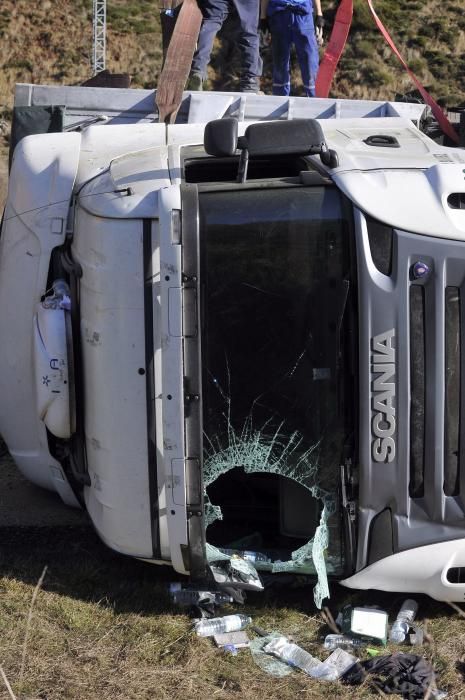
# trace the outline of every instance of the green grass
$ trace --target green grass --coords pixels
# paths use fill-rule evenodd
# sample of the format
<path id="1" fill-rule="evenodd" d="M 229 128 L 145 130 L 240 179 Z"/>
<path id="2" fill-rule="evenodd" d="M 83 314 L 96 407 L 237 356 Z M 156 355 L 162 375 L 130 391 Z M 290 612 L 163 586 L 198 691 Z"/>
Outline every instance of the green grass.
<path id="1" fill-rule="evenodd" d="M 170 568 L 153 566 L 120 556 L 105 547 L 88 528 L 38 529 L 4 529 L 0 531 L 0 662 L 18 699 L 68 700 L 187 699 L 207 698 L 257 700 L 294 700 L 298 698 L 374 698 L 371 688 L 348 688 L 339 683 L 323 685 L 296 671 L 284 679 L 271 678 L 256 666 L 247 650 L 234 657 L 227 656 L 215 648 L 211 641 L 194 637 L 188 616 L 172 605 L 167 594 L 167 584 L 177 578 Z M 249 596 L 245 610 L 259 626 L 272 630 L 279 630 L 320 658 L 326 658 L 321 642 L 328 629 L 313 604 L 311 586 L 289 587 Z M 425 622 L 432 641 L 421 651 L 436 664 L 440 684 L 456 698 L 463 689 L 463 678 L 456 666 L 465 650 L 464 621 L 449 607 L 420 596 L 420 618 Z M 346 601 L 358 605 L 379 604 L 393 616 L 405 596 L 371 592 L 353 592 L 334 585 L 329 606 L 334 615 Z M 25 648 L 24 643 L 31 598 L 44 566 L 48 567 L 44 582 L 36 598 Z M 20 678 L 23 653 L 25 657 L 22 682 Z"/>
<path id="2" fill-rule="evenodd" d="M 126 2 L 122 4 L 113 3 L 108 5 L 107 12 L 107 21 L 112 30 L 121 33 L 126 33 L 141 34 L 159 31 L 159 16 L 158 5 L 148 0 L 141 0 L 138 2 Z"/>

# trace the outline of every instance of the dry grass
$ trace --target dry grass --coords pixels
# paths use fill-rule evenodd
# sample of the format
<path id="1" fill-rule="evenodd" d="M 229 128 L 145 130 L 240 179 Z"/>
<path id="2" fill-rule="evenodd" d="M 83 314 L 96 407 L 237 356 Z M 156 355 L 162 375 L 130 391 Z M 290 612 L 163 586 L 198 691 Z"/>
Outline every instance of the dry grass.
<path id="1" fill-rule="evenodd" d="M 283 679 L 272 678 L 256 667 L 246 650 L 236 657 L 227 656 L 216 649 L 208 639 L 198 639 L 191 633 L 189 617 L 172 606 L 166 592 L 167 583 L 174 578 L 171 571 L 121 557 L 104 547 L 89 528 L 38 530 L 4 529 L 0 531 L 0 663 L 17 699 L 70 700 L 190 699 L 198 698 L 291 700 L 297 698 L 357 698 L 374 697 L 370 688 L 347 688 L 339 684 L 322 685 L 297 672 Z M 313 606 L 311 586 L 250 596 L 245 609 L 258 625 L 290 635 L 311 652 L 325 658 L 320 639 L 329 629 Z M 439 685 L 450 691 L 450 698 L 458 698 L 463 690 L 463 678 L 457 666 L 465 650 L 465 629 L 459 614 L 448 606 L 420 597 L 420 615 L 427 623 L 432 642 L 422 650 L 439 671 Z M 393 615 L 402 601 L 403 596 L 378 593 L 353 593 L 335 586 L 330 605 L 332 613 L 349 600 L 355 604 L 380 604 Z M 27 642 L 22 683 L 21 678 L 22 654 L 27 630 Z M 37 584 L 45 565 L 49 568 L 40 588 Z M 5 685 L 1 698 L 13 697 Z M 32 613 L 31 602 L 36 592 Z"/>
<path id="2" fill-rule="evenodd" d="M 296 672 L 284 679 L 271 678 L 257 668 L 246 650 L 237 657 L 224 656 L 207 640 L 194 638 L 187 616 L 172 607 L 165 591 L 173 572 L 117 556 L 102 545 L 90 529 L 0 529 L 0 698 L 55 700 L 120 700 L 213 698 L 226 699 L 364 698 L 374 696 L 369 688 L 348 689 L 338 684 L 321 685 Z M 91 0 L 57 0 L 32 3 L 27 0 L 2 0 L 0 15 L 0 120 L 10 113 L 15 82 L 77 83 L 90 76 L 91 26 Z M 465 99 L 463 52 L 465 37 L 459 2 L 450 0 L 446 7 L 440 0 L 423 1 L 419 12 L 409 10 L 415 2 L 397 2 L 404 21 L 390 27 L 402 50 L 410 50 L 409 59 L 420 60 L 419 77 L 432 84 L 434 96 L 457 94 Z M 112 71 L 132 73 L 135 87 L 154 87 L 160 67 L 160 43 L 156 3 L 152 3 L 153 15 L 148 17 L 148 6 L 121 0 L 113 0 L 108 33 L 108 66 Z M 384 43 L 375 32 L 362 27 L 353 33 L 335 85 L 334 96 L 389 99 L 412 86 L 385 51 Z M 320 639 L 329 630 L 313 606 L 310 587 L 250 596 L 246 609 L 260 626 L 289 634 L 310 651 L 323 657 Z M 439 672 L 439 686 L 448 690 L 450 700 L 464 697 L 465 628 L 459 611 L 421 597 L 420 612 L 432 641 L 422 650 Z M 330 607 L 333 614 L 348 600 L 355 604 L 381 604 L 393 617 L 404 596 L 371 593 L 352 593 L 335 586 Z M 443 80 L 434 77 L 424 54 L 426 49 L 456 55 Z M 439 16 L 445 27 L 427 40 L 427 47 L 410 46 L 413 37 L 422 36 L 421 25 L 427 26 Z M 0 207 L 6 191 L 6 141 L 0 139 Z M 381 16 L 394 3 L 380 0 L 376 5 Z M 371 84 L 362 70 L 364 61 L 370 67 Z M 453 29 L 455 39 L 447 43 L 444 37 Z M 45 565 L 48 571 L 40 587 L 38 583 Z M 214 66 L 225 65 L 221 51 Z M 325 9 L 328 14 L 336 3 L 327 3 Z M 221 82 L 213 69 L 212 80 Z"/>

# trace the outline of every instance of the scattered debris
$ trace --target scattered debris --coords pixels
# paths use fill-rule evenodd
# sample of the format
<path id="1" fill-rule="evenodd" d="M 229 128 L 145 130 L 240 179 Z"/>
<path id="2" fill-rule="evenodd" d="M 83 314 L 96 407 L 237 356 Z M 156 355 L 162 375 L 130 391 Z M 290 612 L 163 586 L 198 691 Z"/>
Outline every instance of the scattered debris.
<path id="1" fill-rule="evenodd" d="M 311 676 L 320 680 L 333 681 L 337 680 L 343 676 L 358 662 L 357 658 L 353 656 L 343 649 L 336 648 L 329 657 L 311 672 Z"/>
<path id="2" fill-rule="evenodd" d="M 411 646 L 423 646 L 425 639 L 425 632 L 423 628 L 419 626 L 413 626 L 413 633 L 409 633 L 409 642 Z"/>
<path id="3" fill-rule="evenodd" d="M 296 644 L 289 641 L 287 637 L 283 636 L 279 636 L 271 640 L 264 648 L 265 653 L 272 655 L 292 666 L 297 667 L 309 675 L 311 675 L 311 670 L 322 663 L 320 660 L 314 657 L 308 652 L 300 647 Z"/>
<path id="4" fill-rule="evenodd" d="M 272 640 L 283 637 L 279 632 L 272 632 L 266 635 L 257 637 L 250 641 L 250 648 L 253 659 L 257 666 L 270 675 L 280 678 L 284 677 L 293 673 L 292 667 L 284 661 L 265 652 L 265 648 Z"/>
<path id="5" fill-rule="evenodd" d="M 222 617 L 207 619 L 200 619 L 195 622 L 195 631 L 198 636 L 205 637 L 242 630 L 250 624 L 252 620 L 249 616 L 241 614 L 235 614 Z"/>
<path id="6" fill-rule="evenodd" d="M 396 619 L 391 628 L 389 637 L 390 641 L 399 644 L 405 641 L 417 613 L 418 609 L 418 603 L 412 599 L 405 600 L 400 609 Z"/>
<path id="7" fill-rule="evenodd" d="M 256 665 L 269 675 L 282 679 L 299 669 L 315 680 L 332 682 L 340 680 L 349 685 L 360 685 L 368 680 L 379 694 L 399 694 L 410 700 L 429 698 L 433 700 L 444 700 L 448 693 L 437 688 L 435 672 L 430 662 L 420 656 L 402 652 L 380 656 L 381 650 L 367 646 L 370 641 L 385 645 L 387 639 L 388 617 L 386 612 L 375 607 L 354 607 L 347 605 L 339 614 L 335 622 L 329 610 L 324 611 L 325 619 L 331 622 L 331 629 L 342 631 L 326 635 L 322 648 L 332 653 L 323 661 L 278 631 L 271 632 L 252 624 L 252 618 L 243 614 L 229 615 L 217 618 L 197 620 L 194 627 L 196 634 L 203 637 L 212 636 L 218 648 L 235 656 L 240 648 L 249 648 Z M 391 630 L 390 639 L 397 641 L 396 630 L 401 629 L 404 642 L 409 632 L 413 629 L 409 636 L 410 644 L 423 644 L 424 630 L 412 624 L 418 609 L 416 601 L 406 600 L 402 606 Z M 179 593 L 216 596 L 219 591 L 204 591 L 195 588 L 183 589 L 179 583 L 172 587 L 172 594 Z M 348 651 L 362 651 L 371 658 L 361 661 Z M 251 638 L 243 631 L 246 627 L 259 636 Z M 234 560 L 234 554 L 223 555 L 229 562 Z M 251 561 L 241 560 L 251 565 Z"/>
<path id="8" fill-rule="evenodd" d="M 363 607 L 353 607 L 349 605 L 344 607 L 336 621 L 340 624 L 342 632 L 365 640 L 368 642 L 380 643 L 386 645 L 387 638 L 388 614 L 384 611 L 377 608 Z"/>
<path id="9" fill-rule="evenodd" d="M 226 554 L 217 548 L 207 543 L 206 548 L 206 552 L 210 570 L 216 583 L 222 587 L 228 586 L 238 589 L 261 591 L 263 590 L 263 584 L 257 571 L 253 563 L 238 556 Z"/>
<path id="10" fill-rule="evenodd" d="M 203 608 L 210 607 L 219 607 L 229 603 L 233 603 L 233 598 L 228 592 L 207 590 L 197 587 L 176 582 L 170 584 L 169 591 L 174 604 L 184 607 L 199 607 Z"/>
<path id="11" fill-rule="evenodd" d="M 242 630 L 237 630 L 239 631 L 217 634 L 213 635 L 214 641 L 219 648 L 224 648 L 231 652 L 232 646 L 236 650 L 249 647 L 250 643 L 250 640 L 246 632 Z"/>
<path id="12" fill-rule="evenodd" d="M 366 641 L 362 639 L 343 634 L 329 634 L 325 637 L 324 644 L 324 648 L 328 650 L 333 650 L 337 648 L 344 649 L 357 649 L 366 646 Z"/>
<path id="13" fill-rule="evenodd" d="M 399 694 L 410 700 L 425 698 L 427 693 L 430 698 L 446 697 L 437 691 L 435 673 L 430 663 L 420 656 L 399 652 L 387 655 L 357 663 L 343 678 L 343 682 L 352 685 L 361 685 L 368 676 L 375 687 L 383 694 Z"/>
<path id="14" fill-rule="evenodd" d="M 312 677 L 320 680 L 331 681 L 336 680 L 345 674 L 357 661 L 356 657 L 352 656 L 342 649 L 335 649 L 331 655 L 323 662 L 306 651 L 297 645 L 291 642 L 285 637 L 282 636 L 274 639 L 264 647 L 264 651 L 273 655 L 291 665 L 300 669 Z"/>

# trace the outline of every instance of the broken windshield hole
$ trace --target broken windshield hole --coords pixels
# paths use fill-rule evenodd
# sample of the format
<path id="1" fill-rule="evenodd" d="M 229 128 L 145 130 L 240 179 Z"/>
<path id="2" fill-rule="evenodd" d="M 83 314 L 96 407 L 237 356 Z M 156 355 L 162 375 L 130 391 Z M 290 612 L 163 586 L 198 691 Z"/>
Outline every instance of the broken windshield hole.
<path id="1" fill-rule="evenodd" d="M 274 473 L 257 473 L 247 474 L 242 467 L 235 467 L 217 478 L 207 489 L 208 498 L 211 504 L 221 508 L 222 520 L 217 519 L 209 525 L 207 532 L 207 541 L 216 546 L 242 550 L 246 549 L 259 550 L 272 560 L 289 560 L 293 551 L 301 547 L 303 543 L 311 539 L 319 523 L 322 507 L 321 501 L 313 496 L 309 489 L 292 480 Z"/>

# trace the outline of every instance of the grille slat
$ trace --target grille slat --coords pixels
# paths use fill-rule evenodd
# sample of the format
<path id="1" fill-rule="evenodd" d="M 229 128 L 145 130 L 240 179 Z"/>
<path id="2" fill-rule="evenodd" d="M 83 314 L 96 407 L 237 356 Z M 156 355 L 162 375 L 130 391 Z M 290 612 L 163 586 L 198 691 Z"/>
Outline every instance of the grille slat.
<path id="1" fill-rule="evenodd" d="M 458 496 L 460 483 L 459 477 L 460 433 L 460 400 L 461 368 L 461 349 L 460 345 L 461 331 L 461 302 L 460 291 L 458 287 L 448 286 L 445 291 L 445 431 L 444 458 L 444 492 L 446 496 Z"/>
<path id="2" fill-rule="evenodd" d="M 425 465 L 424 461 L 425 439 L 425 291 L 422 285 L 411 285 L 410 290 L 410 394 L 411 398 L 410 413 L 410 477 L 409 492 L 411 498 L 421 498 L 424 494 L 424 475 Z"/>
<path id="3" fill-rule="evenodd" d="M 444 450 L 445 438 L 444 434 L 445 410 L 444 402 L 445 398 L 445 363 L 440 359 L 445 357 L 445 303 L 446 273 L 445 266 L 440 266 L 435 268 L 435 275 L 425 287 L 425 324 L 425 431 L 424 442 L 425 446 L 424 461 L 424 507 L 430 518 L 440 522 L 444 520 L 446 498 L 443 490 L 444 480 Z"/>

